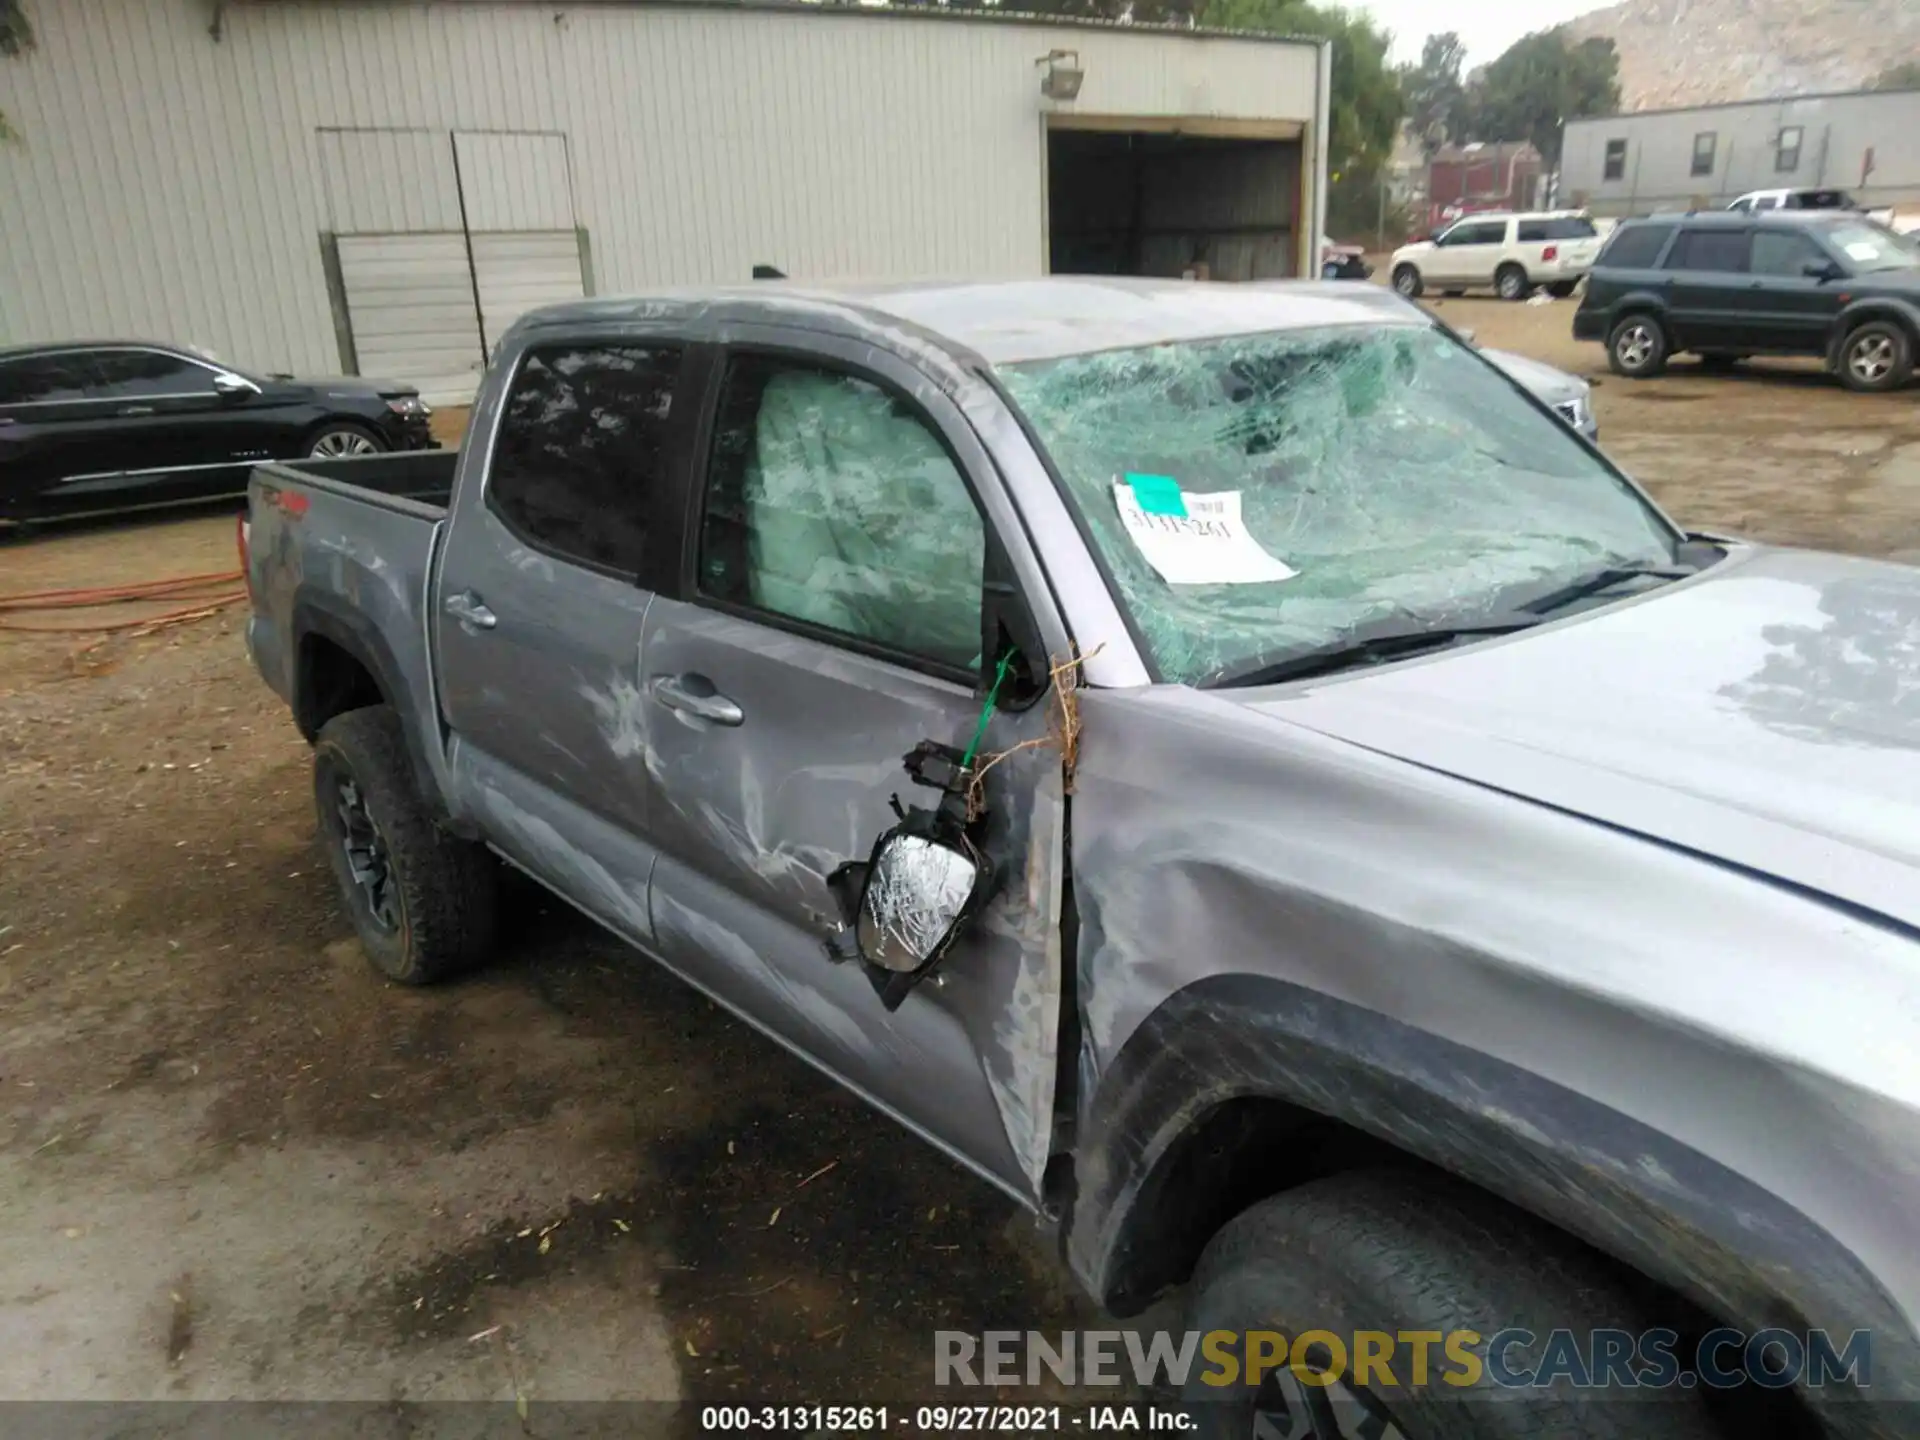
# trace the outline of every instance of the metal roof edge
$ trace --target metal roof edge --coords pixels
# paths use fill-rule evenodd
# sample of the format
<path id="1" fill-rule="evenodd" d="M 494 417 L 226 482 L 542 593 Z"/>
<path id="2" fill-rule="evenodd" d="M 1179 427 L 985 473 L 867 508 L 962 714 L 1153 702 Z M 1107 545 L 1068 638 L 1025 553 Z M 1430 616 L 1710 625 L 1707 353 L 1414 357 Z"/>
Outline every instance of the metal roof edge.
<path id="1" fill-rule="evenodd" d="M 1667 107 L 1656 109 L 1616 112 L 1605 116 L 1581 117 L 1564 121 L 1564 127 L 1742 108 L 1776 106 L 1800 102 L 1859 98 L 1871 96 L 1908 97 L 1920 96 L 1920 89 L 1880 90 L 1869 88 L 1852 90 L 1782 95 L 1745 100 L 1716 102 L 1702 105 Z"/>
<path id="2" fill-rule="evenodd" d="M 1112 20 L 1086 16 L 1045 15 L 990 6 L 959 8 L 938 4 L 864 4 L 857 0 L 431 0 L 436 7 L 517 9 L 616 8 L 825 15 L 893 20 L 923 20 L 940 23 L 1001 25 L 1083 30 L 1154 37 L 1237 41 L 1319 47 L 1333 43 L 1324 37 L 1237 29 Z M 277 6 L 386 9 L 417 6 L 420 0 L 224 0 L 230 10 L 262 9 Z"/>

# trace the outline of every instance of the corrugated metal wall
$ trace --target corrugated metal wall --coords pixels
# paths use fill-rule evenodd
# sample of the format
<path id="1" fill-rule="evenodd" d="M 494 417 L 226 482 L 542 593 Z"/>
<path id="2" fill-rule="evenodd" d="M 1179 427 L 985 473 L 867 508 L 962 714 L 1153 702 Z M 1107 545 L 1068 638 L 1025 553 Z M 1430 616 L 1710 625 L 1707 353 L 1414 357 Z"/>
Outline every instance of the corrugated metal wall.
<path id="1" fill-rule="evenodd" d="M 1055 47 L 1077 50 L 1087 77 L 1076 109 L 1091 114 L 1314 121 L 1317 51 L 1313 46 L 950 20 L 617 5 L 238 3 L 224 9 L 224 39 L 210 38 L 205 0 L 45 0 L 34 7 L 38 50 L 4 64 L 4 107 L 24 142 L 0 148 L 0 340 L 142 334 L 201 344 L 241 364 L 309 371 L 333 369 L 338 359 L 318 236 L 349 221 L 400 212 L 427 229 L 448 223 L 445 183 L 411 151 L 435 137 L 332 137 L 327 131 L 516 132 L 498 175 L 466 197 L 489 215 L 550 214 L 569 191 L 574 221 L 590 233 L 598 290 L 746 278 L 753 262 L 774 262 L 796 276 L 1029 275 L 1044 270 L 1044 136 L 1035 57 Z M 542 135 L 565 138 L 571 175 L 525 163 Z"/>

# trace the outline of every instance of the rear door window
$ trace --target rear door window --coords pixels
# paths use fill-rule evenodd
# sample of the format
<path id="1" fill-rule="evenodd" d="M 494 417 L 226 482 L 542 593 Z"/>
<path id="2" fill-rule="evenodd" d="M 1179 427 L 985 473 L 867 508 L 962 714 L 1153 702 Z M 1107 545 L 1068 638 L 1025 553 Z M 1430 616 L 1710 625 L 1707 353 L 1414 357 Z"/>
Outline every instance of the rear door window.
<path id="1" fill-rule="evenodd" d="M 91 377 L 80 355 L 58 353 L 22 357 L 0 361 L 0 407 L 44 405 L 85 399 L 87 383 Z"/>
<path id="2" fill-rule="evenodd" d="M 1740 273 L 1747 269 L 1750 233 L 1739 230 L 1692 230 L 1682 231 L 1666 261 L 1665 269 L 1730 273 Z"/>
<path id="3" fill-rule="evenodd" d="M 1645 269 L 1653 267 L 1673 233 L 1674 227 L 1659 225 L 1637 225 L 1617 228 L 1598 261 L 1601 265 L 1629 269 Z"/>
<path id="4" fill-rule="evenodd" d="M 98 398 L 118 400 L 212 395 L 213 369 L 182 356 L 151 350 L 108 350 L 87 352 L 99 380 L 90 390 Z"/>
<path id="5" fill-rule="evenodd" d="M 640 572 L 645 541 L 658 521 L 668 483 L 669 429 L 681 368 L 678 348 L 584 344 L 541 347 L 527 353 L 507 395 L 487 481 L 487 505 L 506 525 L 530 545 L 561 558 L 628 575 Z"/>

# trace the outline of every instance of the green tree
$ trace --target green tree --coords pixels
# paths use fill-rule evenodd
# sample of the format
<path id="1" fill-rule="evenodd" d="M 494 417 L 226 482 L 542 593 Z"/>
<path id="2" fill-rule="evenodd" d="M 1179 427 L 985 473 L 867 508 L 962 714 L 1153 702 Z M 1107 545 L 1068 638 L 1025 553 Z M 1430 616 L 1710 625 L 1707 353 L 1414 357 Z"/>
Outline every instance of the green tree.
<path id="1" fill-rule="evenodd" d="M 15 57 L 34 46 L 33 32 L 24 9 L 24 0 L 0 0 L 0 56 Z M 17 138 L 9 123 L 4 111 L 0 109 L 0 143 Z"/>
<path id="2" fill-rule="evenodd" d="M 1920 89 L 1920 60 L 1908 60 L 1892 66 L 1880 73 L 1873 81 L 1870 88 L 1881 91 L 1912 90 Z"/>
<path id="3" fill-rule="evenodd" d="M 1465 50 L 1457 32 L 1444 32 L 1427 37 L 1419 63 L 1402 67 L 1399 77 L 1410 125 L 1428 159 L 1453 137 L 1460 123 L 1465 92 L 1462 75 Z"/>
<path id="4" fill-rule="evenodd" d="M 1466 137 L 1486 141 L 1525 139 L 1531 141 L 1550 167 L 1558 167 L 1565 121 L 1610 113 L 1620 108 L 1619 58 L 1611 39 L 1593 38 L 1569 46 L 1563 30 L 1555 29 L 1526 35 L 1471 80 L 1464 103 Z"/>
<path id="5" fill-rule="evenodd" d="M 1386 61 L 1392 35 L 1360 12 L 1298 0 L 1200 0 L 1194 19 L 1203 26 L 1325 39 L 1333 41 L 1329 159 L 1332 174 L 1350 178 L 1374 175 L 1389 157 L 1405 109 L 1399 77 Z"/>

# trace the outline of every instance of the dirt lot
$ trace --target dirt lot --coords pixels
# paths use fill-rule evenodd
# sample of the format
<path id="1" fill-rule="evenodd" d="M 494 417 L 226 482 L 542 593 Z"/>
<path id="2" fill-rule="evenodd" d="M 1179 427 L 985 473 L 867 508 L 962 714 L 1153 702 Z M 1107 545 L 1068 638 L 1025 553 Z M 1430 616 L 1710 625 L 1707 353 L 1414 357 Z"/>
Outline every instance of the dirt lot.
<path id="1" fill-rule="evenodd" d="M 934 1328 L 1057 1327 L 1082 1314 L 1032 1226 L 1009 1204 L 532 889 L 516 890 L 508 956 L 482 977 L 424 994 L 384 986 L 358 955 L 315 848 L 305 745 L 247 666 L 234 612 L 90 647 L 91 636 L 0 636 L 0 1397 L 357 1399 L 381 1403 L 398 1433 L 422 1433 L 416 1400 L 724 1399 L 854 1402 L 925 1397 Z M 1874 555 L 1920 550 L 1920 393 L 1859 398 L 1796 366 L 1632 385 L 1605 375 L 1599 350 L 1566 339 L 1571 308 L 1457 300 L 1441 310 L 1481 338 L 1596 377 L 1603 441 L 1683 522 Z M 232 520 L 226 514 L 105 526 L 0 547 L 0 593 L 230 569 Z"/>

